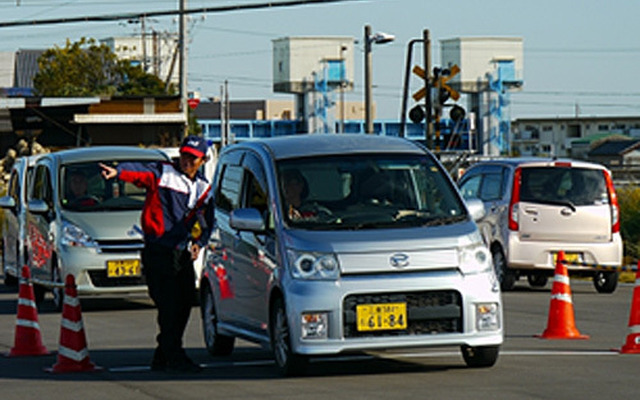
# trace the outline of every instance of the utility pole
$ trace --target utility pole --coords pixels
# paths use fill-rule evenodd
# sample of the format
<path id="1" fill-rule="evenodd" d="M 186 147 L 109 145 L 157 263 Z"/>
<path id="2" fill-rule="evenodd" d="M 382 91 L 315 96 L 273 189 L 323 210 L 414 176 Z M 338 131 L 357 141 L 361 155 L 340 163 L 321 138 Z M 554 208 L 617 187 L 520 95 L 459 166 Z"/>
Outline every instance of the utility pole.
<path id="1" fill-rule="evenodd" d="M 426 113 L 425 122 L 425 137 L 428 149 L 433 149 L 433 131 L 432 118 L 431 79 L 431 45 L 429 35 L 429 30 L 425 29 L 423 32 L 423 52 L 424 58 L 425 74 L 424 78 L 426 91 L 425 96 L 425 109 Z"/>
<path id="2" fill-rule="evenodd" d="M 147 65 L 147 53 L 146 32 L 146 22 L 145 24 L 146 17 L 143 15 L 140 19 L 141 24 L 141 28 L 142 50 L 143 56 L 142 65 L 144 73 L 148 72 Z"/>
<path id="3" fill-rule="evenodd" d="M 365 61 L 364 71 L 365 75 L 365 133 L 369 134 L 373 133 L 372 106 L 372 69 L 371 62 L 372 64 L 371 43 L 371 25 L 365 25 L 364 30 Z"/>
<path id="4" fill-rule="evenodd" d="M 186 20 L 187 16 L 185 12 L 187 0 L 179 0 L 179 56 L 180 60 L 179 65 L 180 89 L 180 105 L 181 111 L 185 113 L 185 117 L 184 136 L 188 131 L 188 121 L 187 114 L 188 116 L 187 95 L 187 78 L 186 55 Z"/>

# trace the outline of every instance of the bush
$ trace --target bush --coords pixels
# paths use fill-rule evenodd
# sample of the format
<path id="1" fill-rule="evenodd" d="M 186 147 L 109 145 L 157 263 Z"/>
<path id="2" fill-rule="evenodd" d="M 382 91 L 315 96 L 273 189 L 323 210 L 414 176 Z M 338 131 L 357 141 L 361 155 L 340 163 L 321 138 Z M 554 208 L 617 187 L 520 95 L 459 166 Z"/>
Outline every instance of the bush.
<path id="1" fill-rule="evenodd" d="M 624 244 L 624 251 L 626 263 L 635 263 L 640 257 L 640 188 L 634 185 L 630 185 L 619 188 L 616 190 L 620 207 L 620 229 Z"/>

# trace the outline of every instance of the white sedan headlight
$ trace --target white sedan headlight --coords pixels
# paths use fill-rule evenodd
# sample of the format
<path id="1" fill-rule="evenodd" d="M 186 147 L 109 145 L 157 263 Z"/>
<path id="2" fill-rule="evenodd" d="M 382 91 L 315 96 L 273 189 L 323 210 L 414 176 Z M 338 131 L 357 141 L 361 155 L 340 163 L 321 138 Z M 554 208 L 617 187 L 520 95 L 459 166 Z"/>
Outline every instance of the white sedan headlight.
<path id="1" fill-rule="evenodd" d="M 61 243 L 66 246 L 73 247 L 97 247 L 97 243 L 87 234 L 81 228 L 74 224 L 68 221 L 63 221 L 62 228 Z"/>
<path id="2" fill-rule="evenodd" d="M 486 246 L 482 245 L 473 245 L 461 249 L 460 264 L 460 270 L 464 275 L 488 272 L 492 271 L 492 259 L 490 253 Z"/>
<path id="3" fill-rule="evenodd" d="M 338 279 L 340 270 L 338 261 L 335 255 L 331 253 L 301 252 L 289 249 L 287 252 L 289 264 L 293 277 L 298 279 L 315 280 L 334 280 Z"/>

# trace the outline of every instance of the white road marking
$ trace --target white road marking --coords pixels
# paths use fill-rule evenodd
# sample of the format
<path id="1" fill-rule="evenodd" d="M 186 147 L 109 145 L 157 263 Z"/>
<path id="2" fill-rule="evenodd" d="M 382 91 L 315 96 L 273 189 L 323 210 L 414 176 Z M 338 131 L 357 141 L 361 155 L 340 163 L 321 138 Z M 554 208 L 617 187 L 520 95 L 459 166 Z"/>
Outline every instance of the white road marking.
<path id="1" fill-rule="evenodd" d="M 377 357 L 389 359 L 416 358 L 461 357 L 460 351 L 442 351 L 440 352 L 408 353 L 390 353 L 371 355 L 360 355 L 320 358 L 315 358 L 310 361 L 314 362 L 339 361 L 356 361 L 374 359 Z M 514 350 L 508 351 L 502 350 L 499 357 L 508 356 L 610 356 L 619 355 L 620 353 L 614 350 L 608 351 L 597 351 L 587 350 L 583 351 L 549 350 L 540 351 L 534 350 Z M 254 360 L 256 361 L 222 362 L 200 364 L 200 366 L 206 369 L 210 369 L 236 367 L 243 367 L 266 366 L 275 364 L 273 360 Z M 145 372 L 150 370 L 150 366 L 123 366 L 109 368 L 108 370 L 115 373 L 136 372 Z"/>

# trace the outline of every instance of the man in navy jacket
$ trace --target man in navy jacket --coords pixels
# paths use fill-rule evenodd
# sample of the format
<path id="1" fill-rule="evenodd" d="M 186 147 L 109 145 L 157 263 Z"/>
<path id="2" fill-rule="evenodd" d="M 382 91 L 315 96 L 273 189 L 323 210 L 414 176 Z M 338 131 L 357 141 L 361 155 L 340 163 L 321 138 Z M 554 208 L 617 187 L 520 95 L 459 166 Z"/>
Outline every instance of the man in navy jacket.
<path id="1" fill-rule="evenodd" d="M 140 163 L 134 162 L 120 164 L 115 168 L 100 164 L 104 179 L 116 178 L 146 188 L 146 199 L 142 212 L 141 221 L 145 245 L 141 256 L 150 296 L 158 309 L 159 333 L 157 337 L 157 345 L 150 368 L 155 371 L 164 370 L 171 372 L 198 372 L 202 368 L 189 359 L 182 346 L 182 339 L 190 314 L 195 291 L 195 278 L 193 264 L 202 246 L 206 244 L 213 221 L 213 207 L 210 207 L 211 187 L 199 170 L 206 161 L 207 144 L 204 138 L 189 135 L 182 142 L 179 161 L 174 164 L 167 162 Z M 193 237 L 192 231 L 201 231 L 200 237 Z M 192 229 L 197 221 L 201 229 Z"/>

